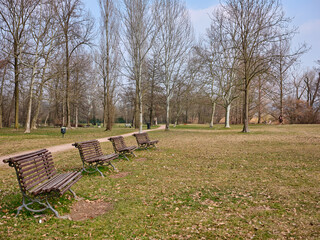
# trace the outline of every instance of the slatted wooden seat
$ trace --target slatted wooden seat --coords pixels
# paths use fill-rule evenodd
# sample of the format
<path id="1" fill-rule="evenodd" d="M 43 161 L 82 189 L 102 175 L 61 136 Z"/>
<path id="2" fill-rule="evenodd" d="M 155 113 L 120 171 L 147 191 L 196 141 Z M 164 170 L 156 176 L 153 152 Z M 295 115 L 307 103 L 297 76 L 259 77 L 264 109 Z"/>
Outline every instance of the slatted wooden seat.
<path id="1" fill-rule="evenodd" d="M 124 138 L 121 136 L 118 136 L 114 137 L 107 138 L 112 142 L 115 153 L 117 153 L 121 156 L 125 157 L 128 161 L 129 160 L 126 155 L 129 154 L 136 156 L 133 151 L 138 148 L 136 147 L 138 146 L 126 146 L 125 141 L 124 143 Z"/>
<path id="2" fill-rule="evenodd" d="M 140 149 L 141 148 L 148 149 L 149 147 L 153 147 L 156 148 L 156 144 L 160 141 L 156 140 L 150 140 L 148 135 L 147 132 L 144 132 L 140 133 L 136 133 L 132 135 L 135 136 L 137 143 Z"/>
<path id="3" fill-rule="evenodd" d="M 8 163 L 10 166 L 15 168 L 17 177 L 22 195 L 22 204 L 18 209 L 16 217 L 23 208 L 33 212 L 41 212 L 50 209 L 58 217 L 60 217 L 59 213 L 52 207 L 48 201 L 49 196 L 62 196 L 66 191 L 70 191 L 76 199 L 75 193 L 71 190 L 71 186 L 77 182 L 82 177 L 81 172 L 71 172 L 59 174 L 57 173 L 53 163 L 53 159 L 51 153 L 46 149 L 33 152 L 3 160 L 4 163 Z M 37 203 L 45 207 L 41 209 L 33 209 L 28 206 Z"/>
<path id="4" fill-rule="evenodd" d="M 90 173 L 98 171 L 102 177 L 104 177 L 103 173 L 98 169 L 98 166 L 101 165 L 106 164 L 112 166 L 114 170 L 117 170 L 115 166 L 111 163 L 111 161 L 119 157 L 119 155 L 115 153 L 114 153 L 107 155 L 103 155 L 102 151 L 101 146 L 98 140 L 90 140 L 88 141 L 80 142 L 76 142 L 76 143 L 72 145 L 78 148 L 81 159 L 83 163 L 83 171 Z M 89 170 L 92 169 L 94 170 Z"/>

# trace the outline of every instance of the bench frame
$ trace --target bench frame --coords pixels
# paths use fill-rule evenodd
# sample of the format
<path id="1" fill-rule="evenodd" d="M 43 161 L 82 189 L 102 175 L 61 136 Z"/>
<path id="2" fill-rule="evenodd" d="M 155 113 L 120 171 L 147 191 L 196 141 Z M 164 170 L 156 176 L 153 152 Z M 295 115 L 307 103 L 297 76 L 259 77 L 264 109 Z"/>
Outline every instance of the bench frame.
<path id="1" fill-rule="evenodd" d="M 81 159 L 83 164 L 83 168 L 82 171 L 84 171 L 88 173 L 93 173 L 98 171 L 102 177 L 104 177 L 103 173 L 99 170 L 98 166 L 100 165 L 101 166 L 106 163 L 112 167 L 115 171 L 118 171 L 116 167 L 111 163 L 111 160 L 113 160 L 119 157 L 119 155 L 114 153 L 112 154 L 107 155 L 103 155 L 100 143 L 98 140 L 88 140 L 90 141 L 78 142 L 71 144 L 77 148 L 78 148 Z M 92 170 L 89 169 L 94 169 Z"/>
<path id="2" fill-rule="evenodd" d="M 123 136 L 118 136 L 114 137 L 107 138 L 109 139 L 107 140 L 111 141 L 115 152 L 119 154 L 119 156 L 123 156 L 125 159 L 129 161 L 128 157 L 125 155 L 129 154 L 135 157 L 137 157 L 136 156 L 133 151 L 138 148 L 135 146 L 129 146 L 129 147 L 125 144 Z"/>
<path id="3" fill-rule="evenodd" d="M 81 172 L 72 172 L 57 174 L 53 162 L 51 153 L 46 148 L 35 152 L 13 157 L 3 160 L 4 163 L 8 163 L 10 167 L 14 167 L 15 169 L 17 178 L 22 195 L 22 205 L 18 207 L 16 217 L 23 208 L 29 211 L 38 213 L 49 209 L 59 218 L 68 218 L 66 217 L 61 217 L 58 212 L 54 209 L 48 201 L 48 197 L 60 197 L 67 191 L 71 192 L 73 196 L 77 199 L 76 194 L 69 188 L 82 177 Z M 35 209 L 28 207 L 36 202 L 44 207 L 41 209 Z"/>
<path id="4" fill-rule="evenodd" d="M 149 151 L 148 147 L 149 148 L 152 147 L 157 148 L 156 145 L 159 141 L 157 140 L 150 140 L 148 135 L 147 132 L 144 132 L 140 133 L 136 133 L 132 135 L 135 136 L 137 143 L 139 147 L 139 149 L 145 149 Z"/>

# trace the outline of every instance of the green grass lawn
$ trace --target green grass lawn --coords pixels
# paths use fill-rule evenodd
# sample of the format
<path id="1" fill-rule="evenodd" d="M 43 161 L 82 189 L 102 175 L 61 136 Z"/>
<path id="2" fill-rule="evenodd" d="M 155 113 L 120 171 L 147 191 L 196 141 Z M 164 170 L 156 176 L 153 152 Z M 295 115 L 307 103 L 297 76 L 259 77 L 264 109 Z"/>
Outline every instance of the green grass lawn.
<path id="1" fill-rule="evenodd" d="M 167 131 L 149 132 L 150 139 L 159 139 L 158 150 L 136 151 L 137 157 L 129 161 L 117 160 L 114 165 L 122 172 L 131 172 L 123 178 L 111 178 L 112 172 L 108 172 L 106 166 L 102 170 L 107 177 L 103 178 L 97 173 L 85 176 L 72 188 L 79 196 L 91 201 L 99 199 L 113 204 L 112 210 L 96 218 L 83 221 L 58 220 L 49 210 L 41 217 L 42 223 L 29 212 L 24 210 L 15 218 L 16 209 L 20 204 L 21 198 L 14 170 L 4 166 L 0 167 L 0 238 L 9 239 L 202 239 L 320 239 L 320 125 L 293 125 L 271 126 L 259 125 L 251 126 L 251 134 L 240 134 L 241 126 L 234 126 L 226 131 L 219 125 L 212 130 L 203 125 L 195 126 L 182 125 Z M 77 148 L 66 152 L 54 154 L 56 168 L 61 172 L 82 168 Z M 67 194 L 52 202 L 60 214 L 68 214 L 75 201 Z M 107 142 L 101 145 L 105 153 L 112 153 L 112 144 Z M 128 145 L 136 144 L 133 136 L 125 139 Z"/>

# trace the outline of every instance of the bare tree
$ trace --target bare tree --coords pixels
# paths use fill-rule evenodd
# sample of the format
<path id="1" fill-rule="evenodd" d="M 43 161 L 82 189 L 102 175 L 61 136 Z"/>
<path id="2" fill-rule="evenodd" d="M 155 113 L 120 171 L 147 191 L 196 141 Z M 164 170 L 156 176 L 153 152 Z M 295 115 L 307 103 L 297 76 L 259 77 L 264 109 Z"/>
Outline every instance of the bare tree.
<path id="1" fill-rule="evenodd" d="M 2 128 L 3 124 L 2 125 L 3 119 L 3 96 L 5 80 L 8 66 L 8 60 L 4 59 L 3 59 L 1 60 L 0 61 L 0 67 L 1 79 L 0 96 L 0 129 Z"/>
<path id="2" fill-rule="evenodd" d="M 298 58 L 308 50 L 305 44 L 301 45 L 297 50 L 291 50 L 291 39 L 283 39 L 281 35 L 278 40 L 275 44 L 274 62 L 273 67 L 274 82 L 277 87 L 276 91 L 278 96 L 276 98 L 278 102 L 279 106 L 279 115 L 284 116 L 283 109 L 283 104 L 284 98 L 289 87 L 288 81 L 289 71 L 293 65 L 297 63 Z"/>
<path id="3" fill-rule="evenodd" d="M 29 86 L 27 114 L 26 122 L 25 127 L 25 133 L 30 133 L 33 121 L 33 127 L 35 127 L 35 121 L 39 112 L 39 107 L 42 96 L 42 91 L 44 79 L 44 74 L 48 65 L 48 59 L 52 51 L 54 42 L 56 40 L 57 32 L 54 28 L 55 27 L 53 13 L 50 2 L 43 2 L 41 1 L 38 6 L 35 10 L 30 22 L 29 29 L 32 34 L 31 41 L 32 41 L 31 46 L 29 50 L 30 59 L 28 62 L 24 61 L 22 62 L 24 66 L 31 69 L 30 83 Z M 42 80 L 39 85 L 39 89 L 40 95 L 37 97 L 39 98 L 37 102 L 36 113 L 32 121 L 31 122 L 32 105 L 34 94 L 33 95 L 35 82 L 37 75 L 39 75 L 39 71 L 42 71 Z M 44 60 L 44 64 L 41 63 L 41 60 Z"/>
<path id="4" fill-rule="evenodd" d="M 289 96 L 284 99 L 284 112 L 287 118 L 290 123 L 319 123 L 320 99 L 320 68 L 313 67 L 315 68 L 306 70 L 301 74 L 297 73 L 293 74 L 293 87 L 292 96 Z"/>
<path id="5" fill-rule="evenodd" d="M 128 77 L 134 80 L 136 84 L 136 101 L 135 99 L 136 112 L 139 112 L 139 132 L 142 132 L 143 115 L 142 92 L 143 65 L 144 65 L 148 54 L 153 44 L 158 31 L 159 25 L 155 25 L 156 19 L 158 19 L 158 1 L 142 0 L 124 0 L 124 8 L 125 8 L 123 17 L 124 35 L 124 46 L 129 57 L 129 58 L 126 62 L 126 68 L 128 73 Z"/>
<path id="6" fill-rule="evenodd" d="M 316 107 L 317 104 L 315 103 L 319 102 L 319 98 L 320 92 L 319 94 L 320 84 L 320 72 L 317 72 L 316 69 L 311 70 L 313 71 L 309 71 L 305 73 L 303 80 L 305 85 L 306 91 L 306 101 L 309 107 L 312 108 Z M 315 111 L 317 112 L 320 108 L 320 106 L 318 106 Z"/>
<path id="7" fill-rule="evenodd" d="M 4 40 L 9 42 L 12 46 L 8 50 L 12 50 L 11 54 L 14 61 L 10 63 L 14 66 L 14 83 L 15 115 L 15 128 L 18 129 L 19 127 L 19 93 L 20 89 L 19 85 L 20 81 L 19 79 L 20 69 L 20 59 L 22 58 L 21 53 L 23 46 L 27 40 L 25 36 L 28 22 L 34 10 L 40 1 L 40 0 L 31 1 L 25 0 L 14 0 L 10 1 L 4 0 L 0 0 L 0 14 L 2 25 L 0 23 L 1 31 L 5 32 L 5 36 Z"/>
<path id="8" fill-rule="evenodd" d="M 217 76 L 219 88 L 218 96 L 222 99 L 222 106 L 224 107 L 225 111 L 225 128 L 230 128 L 230 115 L 231 105 L 234 100 L 238 97 L 239 91 L 238 93 L 239 80 L 238 76 L 235 74 L 234 70 L 233 70 L 235 66 L 234 67 L 235 62 L 233 60 L 235 59 L 231 58 L 231 60 L 229 57 L 222 59 L 222 63 L 221 61 L 222 66 L 217 73 L 220 74 Z"/>
<path id="9" fill-rule="evenodd" d="M 238 74 L 242 77 L 243 81 L 244 101 L 243 119 L 244 121 L 243 132 L 249 132 L 249 98 L 250 86 L 253 79 L 265 72 L 268 71 L 269 67 L 267 63 L 271 62 L 274 56 L 272 49 L 273 43 L 277 42 L 281 39 L 287 39 L 291 37 L 294 31 L 287 26 L 291 19 L 285 18 L 279 0 L 227 0 L 226 4 L 222 5 L 223 10 L 225 15 L 228 19 L 226 26 L 224 26 L 226 32 L 233 43 L 233 47 L 239 50 L 238 60 L 239 64 Z"/>
<path id="10" fill-rule="evenodd" d="M 210 99 L 211 105 L 211 109 L 210 128 L 212 128 L 214 123 L 214 119 L 217 101 L 218 101 L 218 86 L 216 77 L 216 73 L 217 69 L 215 64 L 217 53 L 218 46 L 215 45 L 219 43 L 216 38 L 212 38 L 210 30 L 207 30 L 207 38 L 206 45 L 202 46 L 200 45 L 195 48 L 197 53 L 201 60 L 201 69 L 203 77 L 204 82 L 203 83 L 203 87 L 205 91 L 208 95 Z"/>
<path id="11" fill-rule="evenodd" d="M 42 100 L 43 100 L 44 90 L 46 83 L 53 78 L 52 73 L 50 74 L 48 73 L 49 63 L 53 61 L 54 53 L 56 45 L 55 46 L 57 31 L 54 30 L 56 29 L 51 29 L 50 33 L 46 35 L 46 40 L 44 40 L 45 47 L 43 52 L 42 55 L 42 60 L 43 64 L 41 67 L 39 75 L 40 80 L 39 85 L 36 92 L 35 105 L 35 112 L 31 122 L 31 129 L 36 129 L 37 127 L 37 122 L 39 117 Z"/>
<path id="12" fill-rule="evenodd" d="M 106 129 L 106 131 L 112 129 L 113 120 L 114 116 L 114 96 L 115 90 L 119 76 L 119 67 L 118 67 L 120 58 L 119 53 L 119 28 L 120 26 L 118 9 L 114 0 L 99 0 L 100 8 L 101 12 L 102 28 L 101 34 L 102 38 L 100 48 L 100 60 L 98 64 L 100 69 L 100 73 L 102 77 L 103 81 L 104 105 L 104 126 Z"/>
<path id="13" fill-rule="evenodd" d="M 161 69 L 163 76 L 162 82 L 165 86 L 166 106 L 166 130 L 169 130 L 170 116 L 170 101 L 172 97 L 174 88 L 184 69 L 183 68 L 187 59 L 186 57 L 191 47 L 193 36 L 190 18 L 187 10 L 184 4 L 178 0 L 163 0 L 160 8 L 160 12 L 162 20 L 158 24 L 161 28 L 158 36 L 161 50 L 159 55 Z"/>
<path id="14" fill-rule="evenodd" d="M 64 48 L 65 60 L 66 81 L 65 82 L 65 105 L 67 121 L 67 127 L 70 128 L 71 126 L 71 119 L 70 96 L 70 59 L 73 53 L 81 46 L 85 44 L 90 44 L 92 36 L 93 26 L 93 21 L 90 15 L 85 13 L 81 0 L 61 0 L 54 3 L 54 10 L 60 26 L 62 42 L 61 43 Z"/>
<path id="15" fill-rule="evenodd" d="M 79 116 L 84 115 L 81 112 L 81 108 L 84 109 L 86 104 L 89 104 L 86 99 L 94 99 L 92 102 L 96 99 L 99 99 L 98 88 L 96 87 L 96 83 L 99 78 L 93 70 L 92 65 L 92 54 L 90 54 L 86 51 L 82 49 L 78 49 L 71 59 L 72 63 L 72 69 L 71 67 L 72 76 L 71 81 L 72 79 L 73 90 L 70 95 L 72 100 L 74 121 L 73 122 L 76 129 L 79 125 Z"/>
<path id="16" fill-rule="evenodd" d="M 175 109 L 174 124 L 175 128 L 178 123 L 180 116 L 181 118 L 184 103 L 186 98 L 186 95 L 190 95 L 192 90 L 193 89 L 200 86 L 198 86 L 200 81 L 199 80 L 200 71 L 199 70 L 201 66 L 201 62 L 197 56 L 196 57 L 195 52 L 192 52 L 192 54 L 190 54 L 188 61 L 187 59 L 188 64 L 185 70 L 184 74 L 179 74 L 179 78 L 176 82 L 175 88 L 173 91 L 173 96 L 174 94 L 173 101 L 173 108 Z"/>
<path id="17" fill-rule="evenodd" d="M 147 95 L 145 103 L 148 109 L 149 116 L 148 121 L 152 126 L 153 124 L 153 117 L 155 113 L 156 97 L 159 92 L 159 73 L 158 68 L 159 70 L 158 53 L 154 51 L 148 61 L 148 73 L 147 77 L 148 87 L 149 92 Z"/>

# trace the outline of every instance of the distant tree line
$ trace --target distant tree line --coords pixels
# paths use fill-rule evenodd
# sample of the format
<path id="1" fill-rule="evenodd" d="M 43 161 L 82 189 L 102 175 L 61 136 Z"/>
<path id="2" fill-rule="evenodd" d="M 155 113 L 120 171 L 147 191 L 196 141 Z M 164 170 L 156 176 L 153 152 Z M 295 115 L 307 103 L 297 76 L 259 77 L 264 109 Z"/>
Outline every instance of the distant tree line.
<path id="1" fill-rule="evenodd" d="M 212 127 L 214 123 L 224 122 L 226 129 L 232 124 L 243 124 L 243 132 L 250 132 L 249 123 L 253 121 L 257 123 L 270 123 L 282 116 L 286 123 L 320 123 L 320 97 L 319 93 L 320 81 L 320 60 L 316 61 L 313 68 L 300 70 L 300 56 L 310 49 L 304 43 L 294 49 L 290 40 L 297 34 L 297 30 L 291 26 L 291 19 L 286 17 L 279 0 L 224 0 L 211 14 L 211 24 L 206 33 L 196 42 L 189 14 L 184 2 L 179 0 L 98 0 L 100 11 L 99 23 L 95 22 L 81 0 L 0 0 L 0 127 L 24 127 L 26 134 L 40 126 L 55 126 L 78 127 L 91 121 L 95 123 L 100 121 L 106 130 L 111 130 L 115 119 L 131 123 L 142 132 L 142 123 L 165 123 L 168 131 L 171 124 L 194 123 L 206 123 Z"/>

